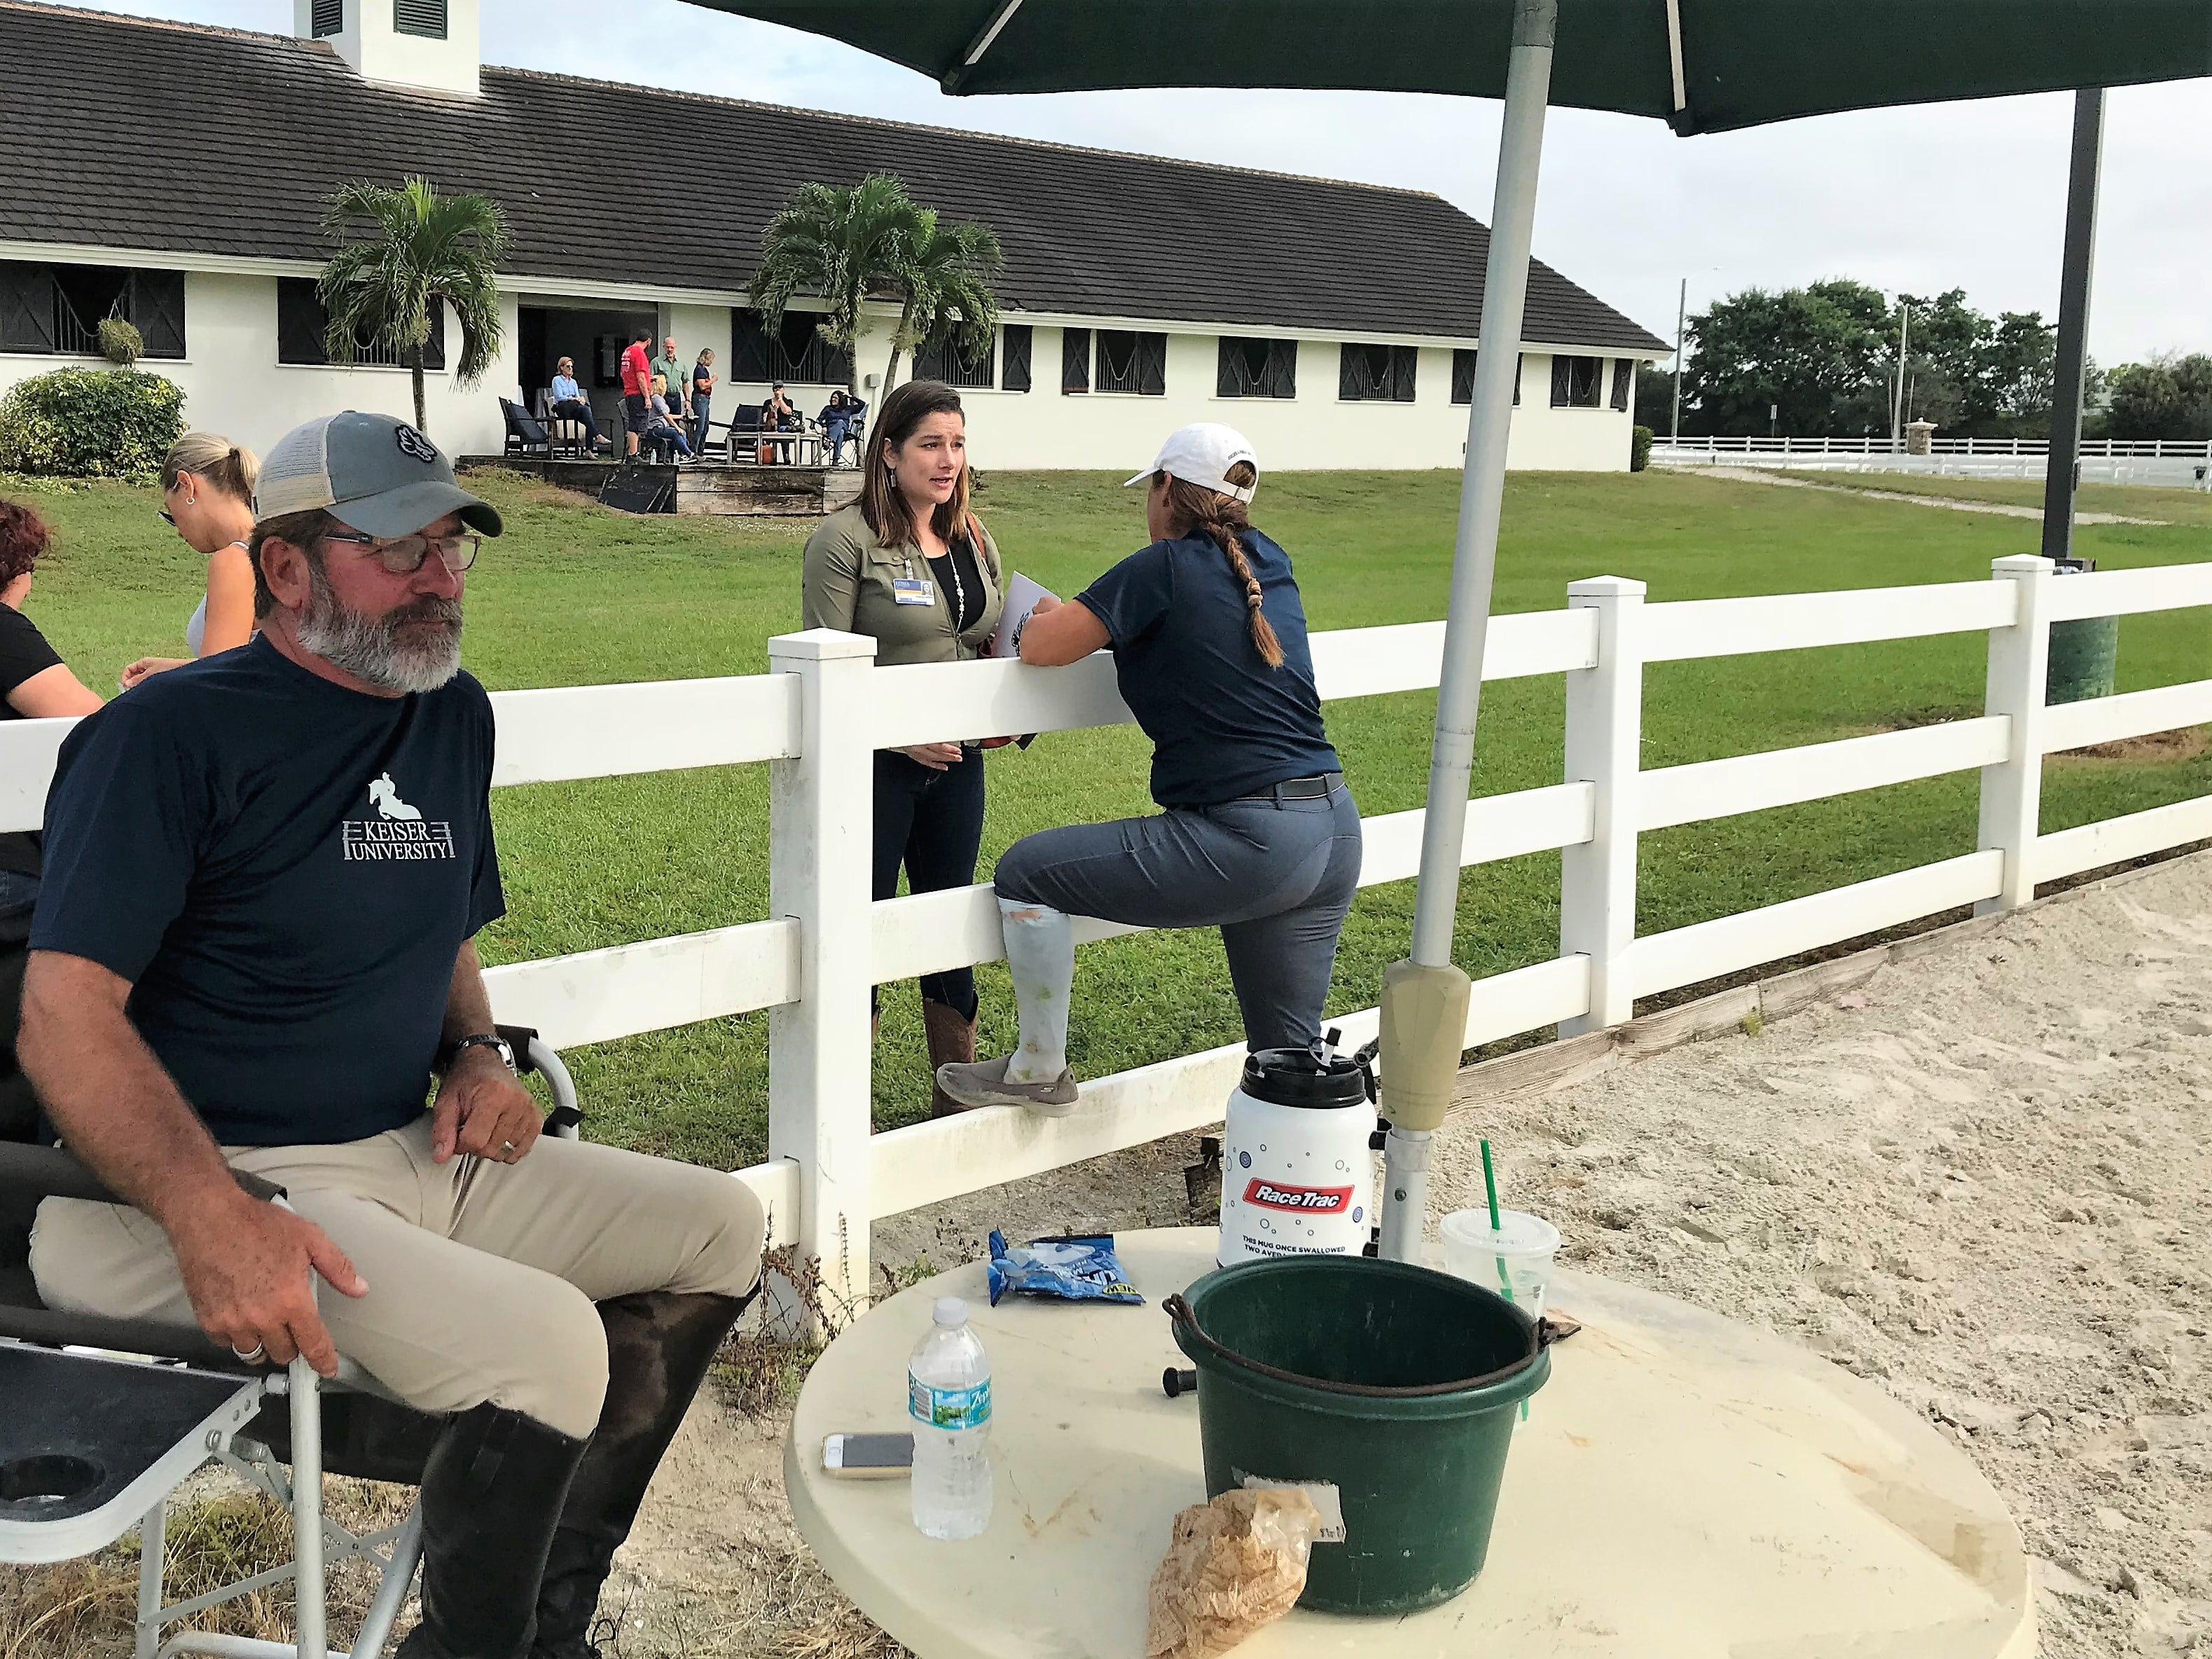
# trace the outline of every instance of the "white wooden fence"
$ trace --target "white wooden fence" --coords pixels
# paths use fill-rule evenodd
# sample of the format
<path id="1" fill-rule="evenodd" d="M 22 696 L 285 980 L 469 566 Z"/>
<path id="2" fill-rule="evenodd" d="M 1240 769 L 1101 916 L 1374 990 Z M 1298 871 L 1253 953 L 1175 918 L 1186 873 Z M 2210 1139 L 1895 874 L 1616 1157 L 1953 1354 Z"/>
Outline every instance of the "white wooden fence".
<path id="1" fill-rule="evenodd" d="M 2042 697 L 2052 622 L 2212 605 L 2212 563 L 2057 577 L 2039 557 L 2000 559 L 1989 581 L 1646 605 L 1643 583 L 1607 576 L 1571 585 L 1566 610 L 1499 617 L 1492 626 L 1486 678 L 1565 675 L 1565 781 L 1473 803 L 1462 846 L 1466 865 L 1562 849 L 1561 956 L 1477 981 L 1464 1040 L 1468 1046 L 1549 1025 L 1576 1032 L 1626 1020 L 1636 999 L 1963 905 L 1999 909 L 2025 902 L 2039 882 L 2212 836 L 2212 795 L 2042 836 L 2036 830 L 2045 754 L 2212 720 L 2212 679 L 2046 708 Z M 878 748 L 1016 731 L 1052 732 L 1127 721 L 1107 655 L 1060 671 L 1007 662 L 878 668 L 870 640 L 817 631 L 775 639 L 766 676 L 497 693 L 498 786 L 763 762 L 772 770 L 769 920 L 495 969 L 488 975 L 501 1018 L 538 1027 L 560 1048 L 761 1009 L 770 1010 L 769 1160 L 738 1173 L 764 1200 L 776 1239 L 821 1257 L 830 1287 L 852 1292 L 866 1279 L 871 1219 L 1218 1121 L 1240 1060 L 1232 1045 L 1085 1082 L 1081 1108 L 1056 1121 L 1002 1108 L 872 1134 L 868 987 L 1002 957 L 998 910 L 988 885 L 870 902 L 871 754 Z M 1946 724 L 1652 770 L 1640 769 L 1643 667 L 1650 663 L 1975 631 L 1990 637 L 1984 714 Z M 1656 935 L 1634 935 L 1638 834 L 1967 769 L 1983 775 L 1978 852 Z M 1440 674 L 1442 623 L 1321 633 L 1311 642 L 1319 685 L 1329 701 L 1434 687 Z M 36 827 L 64 720 L 0 725 L 0 830 Z M 1403 880 L 1416 872 L 1421 812 L 1368 819 L 1363 884 Z M 1376 1020 L 1371 1009 L 1336 1022 L 1363 1042 Z M 1079 921 L 1079 941 L 1131 930 Z"/>
<path id="2" fill-rule="evenodd" d="M 1723 456 L 1749 453 L 1814 455 L 1883 455 L 1905 453 L 1904 444 L 1887 436 L 1796 437 L 1711 436 L 1657 439 L 1657 447 L 1686 454 L 1698 453 Z M 2212 460 L 2212 441 L 2083 440 L 2079 453 L 2083 459 L 2122 459 Z M 2048 457 L 2049 439 L 2017 438 L 1932 437 L 1929 450 L 1936 455 Z"/>

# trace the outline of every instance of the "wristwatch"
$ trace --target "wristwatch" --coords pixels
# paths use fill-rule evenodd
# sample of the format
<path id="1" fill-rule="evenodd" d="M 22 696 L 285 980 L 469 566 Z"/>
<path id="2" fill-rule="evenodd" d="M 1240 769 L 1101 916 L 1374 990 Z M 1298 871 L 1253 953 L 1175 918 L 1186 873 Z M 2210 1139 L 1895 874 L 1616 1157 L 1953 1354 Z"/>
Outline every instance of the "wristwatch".
<path id="1" fill-rule="evenodd" d="M 510 1071 L 516 1070 L 515 1058 L 512 1046 L 496 1033 L 477 1033 L 462 1036 L 447 1047 L 440 1055 L 435 1069 L 441 1074 L 450 1070 L 465 1050 L 477 1047 L 489 1048 L 496 1053 Z"/>

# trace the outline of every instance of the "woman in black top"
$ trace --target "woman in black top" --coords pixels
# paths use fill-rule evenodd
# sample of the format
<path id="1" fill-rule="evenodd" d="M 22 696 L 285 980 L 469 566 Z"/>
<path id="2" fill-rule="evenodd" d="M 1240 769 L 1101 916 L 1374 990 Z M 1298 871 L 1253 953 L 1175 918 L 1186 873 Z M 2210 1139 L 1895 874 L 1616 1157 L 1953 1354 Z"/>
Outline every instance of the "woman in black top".
<path id="1" fill-rule="evenodd" d="M 100 708 L 102 700 L 79 681 L 21 610 L 30 593 L 35 564 L 49 545 L 50 532 L 38 514 L 24 505 L 0 500 L 0 720 L 80 716 Z M 33 831 L 0 832 L 0 923 L 28 910 L 36 900 L 40 868 L 39 836 Z"/>
<path id="2" fill-rule="evenodd" d="M 1073 914 L 1149 927 L 1219 927 L 1249 1048 L 1307 1046 L 1319 1037 L 1338 937 L 1357 888 L 1362 848 L 1359 817 L 1325 732 L 1308 647 L 1305 616 L 1287 555 L 1246 516 L 1259 475 L 1251 447 L 1230 427 L 1201 422 L 1175 432 L 1145 474 L 1151 544 L 1122 561 L 1066 605 L 1042 600 L 1016 634 L 1024 663 L 1064 666 L 1110 645 L 1121 693 L 1155 749 L 1150 783 L 1160 815 L 1052 830 L 1024 838 L 999 860 L 994 879 L 1006 953 L 1019 1007 L 1020 1047 L 1006 1058 L 939 1067 L 939 1088 L 964 1107 L 1011 1103 L 1050 1116 L 1073 1110 L 1079 1095 L 1066 1053 Z"/>

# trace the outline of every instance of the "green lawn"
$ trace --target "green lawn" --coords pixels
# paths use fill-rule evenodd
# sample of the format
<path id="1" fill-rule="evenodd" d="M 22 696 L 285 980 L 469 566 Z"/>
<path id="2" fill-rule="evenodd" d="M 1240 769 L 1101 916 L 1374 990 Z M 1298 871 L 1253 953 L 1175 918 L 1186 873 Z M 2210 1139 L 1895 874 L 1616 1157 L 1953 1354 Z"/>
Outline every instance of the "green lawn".
<path id="1" fill-rule="evenodd" d="M 800 523 L 623 518 L 524 479 L 483 477 L 509 525 L 471 578 L 468 661 L 493 689 L 763 672 L 769 636 L 797 627 Z M 1516 475 L 1509 483 L 1497 599 L 1502 611 L 1559 607 L 1569 580 L 1607 572 L 1642 577 L 1654 600 L 1977 579 L 1997 556 L 2035 550 L 2033 523 L 1653 471 L 1644 475 Z M 511 913 L 484 939 L 489 960 L 513 961 L 757 918 L 766 910 L 766 769 L 757 767 L 509 789 L 495 799 Z M 1644 765 L 1654 767 L 1850 735 L 1980 705 L 1983 641 L 1970 636 L 1657 666 L 1649 672 Z M 1652 835 L 1644 840 L 1639 927 L 1669 928 L 1968 851 L 1974 842 L 1976 780 L 1969 775 Z M 1342 628 L 1437 617 L 1445 592 L 1458 480 L 1444 474 L 1349 474 L 1270 477 L 1256 519 L 1293 552 L 1316 627 Z M 60 532 L 29 610 L 85 678 L 111 693 L 118 666 L 146 651 L 176 651 L 199 583 L 198 561 L 157 522 L 149 491 L 98 486 L 33 495 Z M 765 1152 L 765 1017 L 751 1016 L 602 1045 L 572 1056 L 599 1137 L 731 1167 Z M 1115 941 L 1082 953 L 1073 1051 L 1079 1074 L 1091 1076 L 1237 1037 L 1237 1014 L 1212 934 L 1161 934 Z M 993 476 L 979 505 L 1013 564 L 1065 593 L 1142 540 L 1140 503 L 1103 475 Z M 1049 736 L 1030 751 L 994 754 L 984 866 L 1018 836 L 1057 823 L 1146 811 L 1144 744 L 1128 729 Z M 1556 954 L 1558 855 L 1485 866 L 1464 878 L 1459 956 L 1479 975 Z M 1328 721 L 1364 811 L 1380 814 L 1421 804 L 1433 696 L 1406 695 L 1331 705 Z M 2045 826 L 2051 830 L 2212 791 L 2212 757 L 2160 763 L 2062 760 L 2050 769 Z M 1562 688 L 1558 678 L 1497 684 L 1486 692 L 1479 788 L 1487 793 L 1557 781 Z M 1413 896 L 1409 881 L 1364 893 L 1346 931 L 1333 1007 L 1370 1005 L 1382 966 L 1404 951 Z M 2208 672 L 2204 615 L 2183 611 L 2123 622 L 2122 689 L 2190 680 Z M 927 1090 L 915 993 L 890 993 L 876 1076 L 878 1125 L 907 1123 L 926 1110 Z M 2079 540 L 2106 568 L 2212 559 L 2212 522 L 2164 528 L 2088 527 Z M 1012 1006 L 1002 969 L 983 970 L 987 1046 L 1009 1040 Z"/>

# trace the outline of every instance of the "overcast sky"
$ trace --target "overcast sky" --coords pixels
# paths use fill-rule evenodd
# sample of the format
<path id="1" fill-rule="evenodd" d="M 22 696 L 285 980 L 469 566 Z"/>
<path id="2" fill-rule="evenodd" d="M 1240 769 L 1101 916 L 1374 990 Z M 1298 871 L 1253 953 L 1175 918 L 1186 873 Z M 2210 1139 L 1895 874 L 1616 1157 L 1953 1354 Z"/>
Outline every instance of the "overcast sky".
<path id="1" fill-rule="evenodd" d="M 1665 338 L 1674 337 L 1678 282 L 1688 278 L 1691 309 L 1736 289 L 1849 275 L 1889 290 L 1930 293 L 1960 285 L 1980 309 L 2056 311 L 2071 100 L 2063 95 L 1825 118 L 1724 136 L 1676 140 L 1659 123 L 1568 110 L 1551 116 L 1536 231 L 1537 254 Z M 1481 220 L 1489 219 L 1499 105 L 1484 100 L 1373 94 L 1164 92 L 948 100 L 927 79 L 829 42 L 672 0 L 482 0 L 487 62 L 724 95 L 1435 191 Z M 2212 350 L 2212 82 L 2200 82 L 2112 94 L 2091 349 L 2107 366 L 2165 350 Z M 279 33 L 292 28 L 292 0 L 112 0 L 102 8 Z M 724 157 L 686 158 L 673 140 L 665 167 L 697 166 L 702 190 Z"/>

